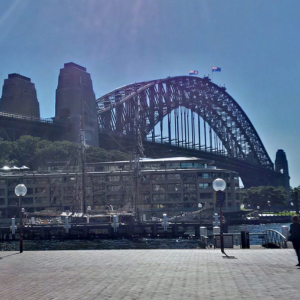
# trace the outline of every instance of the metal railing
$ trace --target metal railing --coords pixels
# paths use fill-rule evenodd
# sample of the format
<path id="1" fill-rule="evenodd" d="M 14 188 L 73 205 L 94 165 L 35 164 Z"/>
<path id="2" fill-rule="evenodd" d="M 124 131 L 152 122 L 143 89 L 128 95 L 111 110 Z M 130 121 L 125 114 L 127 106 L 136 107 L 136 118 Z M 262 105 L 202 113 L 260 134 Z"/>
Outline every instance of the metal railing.
<path id="1" fill-rule="evenodd" d="M 265 240 L 267 248 L 270 248 L 272 244 L 273 245 L 277 246 L 280 248 L 287 248 L 287 242 L 286 237 L 276 230 L 269 229 L 262 232 L 267 235 L 266 236 Z"/>
<path id="2" fill-rule="evenodd" d="M 15 118 L 19 119 L 32 121 L 45 123 L 49 123 L 53 124 L 53 120 L 50 118 L 40 118 L 32 116 L 18 114 L 6 112 L 5 111 L 1 111 L 0 114 L 0 116 Z"/>
<path id="3" fill-rule="evenodd" d="M 4 112 L 6 111 L 1 111 L 0 114 L 0 116 L 19 119 L 36 122 L 42 123 L 46 123 L 56 125 L 63 126 L 67 126 L 70 124 L 67 122 L 59 121 L 57 120 L 54 122 L 53 118 L 40 118 L 32 116 L 24 115 L 14 113 Z"/>

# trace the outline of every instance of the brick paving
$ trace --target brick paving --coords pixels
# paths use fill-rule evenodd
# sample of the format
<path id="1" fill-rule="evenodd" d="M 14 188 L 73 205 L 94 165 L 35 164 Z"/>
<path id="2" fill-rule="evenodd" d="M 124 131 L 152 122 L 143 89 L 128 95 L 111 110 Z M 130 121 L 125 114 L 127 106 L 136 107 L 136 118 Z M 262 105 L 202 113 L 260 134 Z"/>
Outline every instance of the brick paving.
<path id="1" fill-rule="evenodd" d="M 177 299 L 272 299 L 298 299 L 300 290 L 300 268 L 294 266 L 297 262 L 293 249 L 227 250 L 227 255 L 233 255 L 237 259 L 224 259 L 220 250 L 197 249 L 193 250 L 167 250 L 99 250 L 77 251 L 26 251 L 21 254 L 17 252 L 0 252 L 0 300 L 44 300 L 68 299 L 93 300 L 120 299 L 124 300 Z"/>

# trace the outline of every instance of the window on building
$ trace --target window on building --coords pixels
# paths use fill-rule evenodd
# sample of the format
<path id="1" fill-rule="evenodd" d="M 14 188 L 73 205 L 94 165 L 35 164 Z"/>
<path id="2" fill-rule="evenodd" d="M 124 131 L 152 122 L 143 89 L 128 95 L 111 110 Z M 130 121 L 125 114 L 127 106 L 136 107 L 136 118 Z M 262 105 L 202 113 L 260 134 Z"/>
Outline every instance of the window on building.
<path id="1" fill-rule="evenodd" d="M 39 178 L 35 178 L 35 182 L 38 184 L 47 184 L 48 182 L 48 177 L 37 177 Z"/>
<path id="2" fill-rule="evenodd" d="M 132 180 L 132 176 L 124 175 L 122 177 L 123 182 L 124 181 L 128 181 Z"/>
<path id="3" fill-rule="evenodd" d="M 198 174 L 198 178 L 209 179 L 207 178 L 212 178 L 211 174 L 213 173 L 198 173 L 197 176 Z"/>
<path id="4" fill-rule="evenodd" d="M 153 184 L 152 187 L 153 192 L 165 192 L 165 186 L 167 185 L 163 184 Z"/>
<path id="5" fill-rule="evenodd" d="M 179 183 L 175 183 L 171 184 L 167 184 L 167 190 L 170 191 L 180 191 L 181 189 L 181 184 Z"/>
<path id="6" fill-rule="evenodd" d="M 155 180 L 165 180 L 166 176 L 165 178 L 165 174 L 154 174 L 156 175 L 152 175 L 152 179 Z"/>
<path id="7" fill-rule="evenodd" d="M 167 163 L 166 166 L 167 169 L 177 169 L 181 168 L 180 163 Z"/>
<path id="8" fill-rule="evenodd" d="M 184 202 L 193 202 L 197 201 L 197 197 L 195 193 L 185 193 L 183 198 Z"/>
<path id="9" fill-rule="evenodd" d="M 192 182 L 196 181 L 196 174 L 183 174 L 182 176 L 184 181 L 192 181 Z"/>
<path id="10" fill-rule="evenodd" d="M 70 204 L 75 202 L 75 201 L 74 197 L 70 196 L 64 196 L 63 201 L 64 204 Z"/>
<path id="11" fill-rule="evenodd" d="M 200 193 L 200 199 L 213 199 L 213 193 Z"/>
<path id="12" fill-rule="evenodd" d="M 23 178 L 23 182 L 25 185 L 28 184 L 33 184 L 34 182 L 34 178 Z"/>
<path id="13" fill-rule="evenodd" d="M 153 195 L 152 196 L 152 200 L 155 202 L 160 202 L 165 201 L 165 194 L 155 194 Z"/>
<path id="14" fill-rule="evenodd" d="M 204 168 L 204 165 L 200 163 L 194 163 L 190 162 L 188 163 L 181 163 L 181 168 L 183 169 L 187 169 L 198 168 L 196 169 Z"/>
<path id="15" fill-rule="evenodd" d="M 17 198 L 10 198 L 12 199 L 8 199 L 8 205 L 11 206 L 18 206 L 19 204 L 19 199 Z"/>
<path id="16" fill-rule="evenodd" d="M 184 191 L 195 191 L 196 189 L 196 184 L 186 184 L 185 182 L 184 187 Z"/>
<path id="17" fill-rule="evenodd" d="M 74 192 L 74 188 L 72 187 L 64 187 L 64 194 L 68 195 L 72 195 Z"/>
<path id="18" fill-rule="evenodd" d="M 142 194 L 141 197 L 141 201 L 144 203 L 150 203 L 151 201 L 150 195 L 148 194 Z"/>
<path id="19" fill-rule="evenodd" d="M 181 179 L 181 178 L 180 174 L 176 173 L 172 173 L 174 174 L 167 174 L 167 179 L 171 180 L 174 179 Z"/>
<path id="20" fill-rule="evenodd" d="M 109 185 L 107 187 L 109 192 L 110 191 L 120 191 L 122 188 L 122 186 L 118 185 Z"/>
<path id="21" fill-rule="evenodd" d="M 120 196 L 118 195 L 108 195 L 107 197 L 108 201 L 113 202 L 119 202 L 120 200 Z"/>
<path id="22" fill-rule="evenodd" d="M 58 187 L 51 187 L 50 190 L 50 194 L 51 196 L 56 195 L 60 196 L 61 194 L 61 189 Z"/>
<path id="23" fill-rule="evenodd" d="M 33 204 L 33 198 L 23 198 L 22 200 L 22 204 L 26 205 Z"/>
<path id="24" fill-rule="evenodd" d="M 168 202 L 182 202 L 182 198 L 181 193 L 171 193 L 173 194 L 168 194 Z"/>
<path id="25" fill-rule="evenodd" d="M 120 176 L 108 176 L 108 181 L 120 181 Z"/>
<path id="26" fill-rule="evenodd" d="M 202 189 L 212 188 L 212 183 L 199 183 L 199 188 Z"/>

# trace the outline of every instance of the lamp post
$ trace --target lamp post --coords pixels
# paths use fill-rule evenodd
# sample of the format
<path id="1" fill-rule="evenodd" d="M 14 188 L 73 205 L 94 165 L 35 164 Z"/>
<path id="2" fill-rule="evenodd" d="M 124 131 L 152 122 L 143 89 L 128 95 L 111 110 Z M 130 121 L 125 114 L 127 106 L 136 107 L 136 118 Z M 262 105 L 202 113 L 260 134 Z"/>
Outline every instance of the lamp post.
<path id="1" fill-rule="evenodd" d="M 221 252 L 227 256 L 227 255 L 224 251 L 224 245 L 223 226 L 222 218 L 223 220 L 222 206 L 225 200 L 225 194 L 224 190 L 226 189 L 226 183 L 223 179 L 219 178 L 218 178 L 213 181 L 213 188 L 216 192 L 216 197 L 217 205 L 219 205 L 220 209 L 219 217 L 220 219 L 220 240 Z"/>
<path id="2" fill-rule="evenodd" d="M 19 201 L 20 217 L 20 253 L 24 252 L 23 251 L 23 223 L 22 225 L 23 221 L 22 218 L 23 214 L 22 203 L 22 197 L 26 195 L 27 191 L 27 189 L 25 185 L 24 184 L 20 184 L 15 187 L 15 194 L 19 197 Z"/>

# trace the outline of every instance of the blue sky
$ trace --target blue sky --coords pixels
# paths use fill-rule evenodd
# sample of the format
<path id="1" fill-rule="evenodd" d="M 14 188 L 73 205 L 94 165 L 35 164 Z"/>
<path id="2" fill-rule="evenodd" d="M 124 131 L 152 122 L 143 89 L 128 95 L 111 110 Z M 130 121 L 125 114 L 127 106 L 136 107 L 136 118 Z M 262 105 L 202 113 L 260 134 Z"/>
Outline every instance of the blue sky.
<path id="1" fill-rule="evenodd" d="M 169 76 L 188 75 L 189 70 L 198 70 L 200 77 L 210 74 L 212 66 L 222 67 L 222 72 L 214 74 L 214 83 L 227 86 L 227 91 L 239 104 L 249 117 L 261 138 L 273 162 L 277 149 L 284 149 L 288 158 L 292 187 L 300 185 L 300 141 L 299 136 L 300 120 L 299 116 L 300 50 L 300 16 L 300 0 L 292 0 L 131 0 L 53 0 L 49 1 L 21 0 L 0 0 L 0 76 L 1 86 L 9 73 L 17 73 L 31 78 L 36 87 L 42 117 L 53 117 L 55 108 L 55 91 L 57 86 L 59 71 L 66 62 L 74 62 L 86 67 L 92 78 L 96 98 L 120 86 L 139 81 L 162 78 Z"/>

